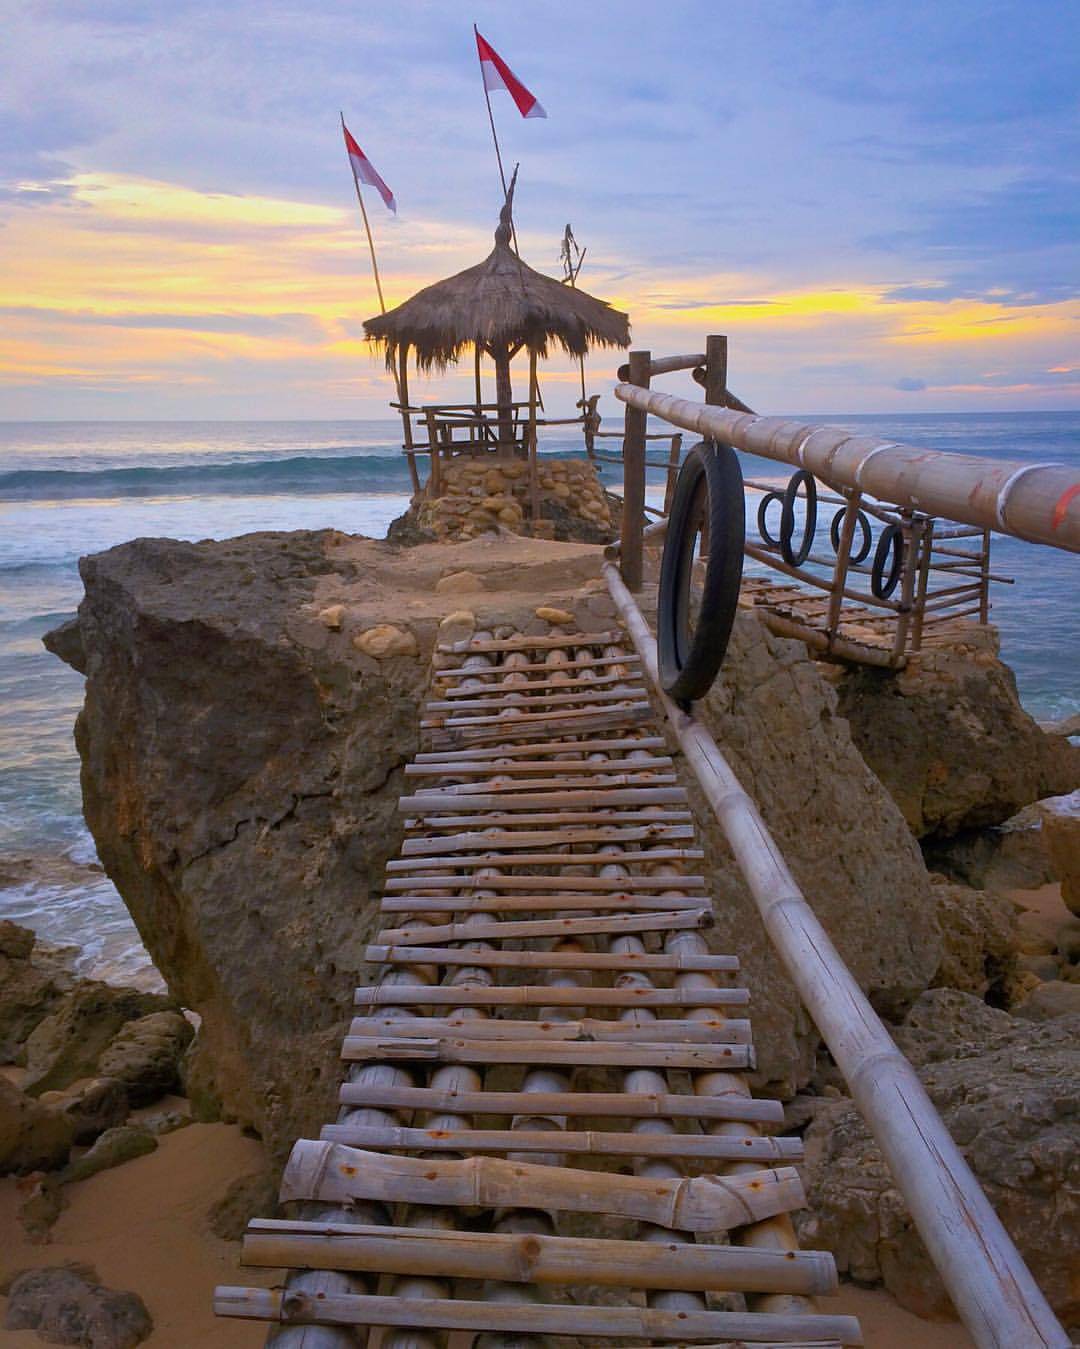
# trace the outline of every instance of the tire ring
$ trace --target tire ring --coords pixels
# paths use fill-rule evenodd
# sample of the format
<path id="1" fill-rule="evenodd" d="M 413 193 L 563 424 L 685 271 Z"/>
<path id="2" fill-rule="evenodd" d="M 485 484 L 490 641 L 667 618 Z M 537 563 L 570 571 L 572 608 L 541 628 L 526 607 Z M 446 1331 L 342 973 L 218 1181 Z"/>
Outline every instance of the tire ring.
<path id="1" fill-rule="evenodd" d="M 859 549 L 851 553 L 849 561 L 856 565 L 864 561 L 871 551 L 872 543 L 872 537 L 869 523 L 865 513 L 860 510 L 857 514 L 857 524 L 861 532 L 861 541 Z M 846 507 L 842 507 L 835 513 L 830 526 L 830 540 L 834 553 L 839 553 L 840 535 L 843 520 L 846 513 Z"/>
<path id="2" fill-rule="evenodd" d="M 813 547 L 817 520 L 817 492 L 815 479 L 809 471 L 800 468 L 791 478 L 784 492 L 779 543 L 782 557 L 789 566 L 798 567 L 807 559 Z M 795 523 L 794 507 L 801 485 L 806 487 L 806 513 L 803 536 L 798 551 L 794 550 L 791 545 Z"/>
<path id="3" fill-rule="evenodd" d="M 706 440 L 691 448 L 680 470 L 671 505 L 659 579 L 657 627 L 660 682 L 665 692 L 683 707 L 707 694 L 722 664 L 736 612 L 742 574 L 745 533 L 745 509 L 742 476 L 736 454 L 730 446 Z M 689 631 L 689 599 L 695 537 L 707 527 L 709 543 L 701 607 L 695 630 Z"/>
<path id="4" fill-rule="evenodd" d="M 903 568 L 904 552 L 903 532 L 898 524 L 890 524 L 881 533 L 876 549 L 872 568 L 870 585 L 873 595 L 880 599 L 886 599 L 891 595 L 899 580 Z M 891 553 L 891 563 L 887 578 L 885 574 L 885 564 Z"/>
<path id="5" fill-rule="evenodd" d="M 757 513 L 757 529 L 762 541 L 770 548 L 779 548 L 779 539 L 770 534 L 766 518 L 768 509 L 774 501 L 782 502 L 783 494 L 778 491 L 769 491 L 760 501 Z"/>

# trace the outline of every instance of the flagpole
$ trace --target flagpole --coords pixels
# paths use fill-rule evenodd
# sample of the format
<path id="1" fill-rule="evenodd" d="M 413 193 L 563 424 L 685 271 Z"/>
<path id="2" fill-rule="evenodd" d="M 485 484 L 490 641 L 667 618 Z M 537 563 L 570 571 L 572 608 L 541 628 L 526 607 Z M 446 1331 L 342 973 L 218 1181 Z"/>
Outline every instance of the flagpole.
<path id="1" fill-rule="evenodd" d="M 358 178 L 354 167 L 353 169 L 354 183 L 364 225 L 370 254 L 381 313 L 385 314 L 386 310 L 370 225 Z M 346 130 L 343 113 L 339 110 L 343 132 Z"/>

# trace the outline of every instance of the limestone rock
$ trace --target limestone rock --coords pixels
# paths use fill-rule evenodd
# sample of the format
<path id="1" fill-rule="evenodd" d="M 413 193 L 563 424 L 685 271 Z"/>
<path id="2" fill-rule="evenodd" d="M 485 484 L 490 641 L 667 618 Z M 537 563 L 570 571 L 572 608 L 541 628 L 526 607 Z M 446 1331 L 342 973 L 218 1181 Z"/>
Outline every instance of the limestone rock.
<path id="1" fill-rule="evenodd" d="M 1050 856 L 1043 824 L 1042 802 L 1033 802 L 999 825 L 964 831 L 948 838 L 923 839 L 923 851 L 931 867 L 968 886 L 990 890 L 1034 889 L 1057 878 Z"/>
<path id="2" fill-rule="evenodd" d="M 1071 912 L 1080 916 L 1080 789 L 1068 795 L 1040 801 L 1043 821 L 1043 829 L 1052 866 L 1062 885 L 1062 899 Z"/>
<path id="3" fill-rule="evenodd" d="M 948 1019 L 948 1002 L 966 1001 L 969 1029 L 952 1054 L 942 1044 L 919 1070 L 925 1086 L 992 1203 L 1056 1311 L 1068 1325 L 1080 1315 L 1080 1298 L 1075 1280 L 1075 1231 L 1080 1212 L 1080 1107 L 1075 1090 L 1075 1046 L 1080 1017 L 1072 1016 L 1037 1026 L 985 1007 L 971 996 L 938 989 L 924 996 L 912 1011 L 932 1026 Z M 881 1282 L 908 1309 L 926 1317 L 949 1315 L 948 1299 L 878 1150 L 851 1101 L 841 1101 L 818 1109 L 806 1136 L 808 1148 L 805 1171 L 810 1209 L 796 1218 L 803 1244 L 832 1250 L 842 1271 L 863 1282 Z"/>
<path id="4" fill-rule="evenodd" d="M 934 894 L 937 901 L 937 916 L 943 939 L 942 960 L 932 982 L 934 986 L 961 990 L 983 997 L 992 991 L 998 1000 L 1007 1000 L 1010 982 L 1015 975 L 1017 927 L 1016 911 L 1012 903 L 1002 895 L 950 884 L 935 877 Z"/>
<path id="5" fill-rule="evenodd" d="M 1070 792 L 1080 786 L 1080 749 L 1059 737 L 1048 737 L 1020 705 L 1012 672 L 989 650 L 965 648 L 925 650 L 911 669 L 897 673 L 865 667 L 849 672 L 838 681 L 839 711 L 850 723 L 852 736 L 865 760 L 888 788 L 916 836 L 947 836 L 1004 821 L 1025 805 L 1052 794 Z"/>
<path id="6" fill-rule="evenodd" d="M 19 1090 L 5 1078 L 0 1075 L 0 1174 L 48 1169 L 61 1165 L 66 1161 L 74 1136 L 73 1124 L 62 1112 L 42 1104 Z"/>
<path id="7" fill-rule="evenodd" d="M 319 620 L 330 630 L 337 631 L 343 627 L 345 608 L 344 604 L 335 604 L 321 610 L 318 615 Z"/>
<path id="8" fill-rule="evenodd" d="M 195 544 L 141 539 L 82 561 L 86 595 L 78 613 L 89 672 L 76 734 L 83 765 L 84 810 L 103 864 L 129 906 L 153 959 L 177 1000 L 203 1018 L 183 1071 L 202 1118 L 225 1115 L 258 1130 L 276 1155 L 331 1116 L 340 1072 L 340 1035 L 364 967 L 363 950 L 379 922 L 373 898 L 403 835 L 397 800 L 405 788 L 401 767 L 416 750 L 419 702 L 428 670 L 421 660 L 368 661 L 342 642 L 334 652 L 302 646 L 287 637 L 293 617 L 317 610 L 316 586 L 327 573 L 340 571 L 331 534 L 292 533 Z M 384 568 L 384 584 L 391 587 L 399 553 L 391 545 L 373 543 L 355 570 Z"/>
<path id="9" fill-rule="evenodd" d="M 40 1022 L 26 1041 L 27 1090 L 32 1093 L 63 1089 L 75 1081 L 95 1074 L 100 1056 L 125 1023 L 171 1006 L 168 998 L 94 981 L 82 981 L 64 998 L 57 1009 Z"/>
<path id="10" fill-rule="evenodd" d="M 436 593 L 472 593 L 484 591 L 484 584 L 480 577 L 471 571 L 459 571 L 446 574 L 437 581 L 435 587 Z"/>
<path id="11" fill-rule="evenodd" d="M 471 610 L 459 610 L 447 615 L 441 620 L 438 630 L 438 643 L 449 644 L 468 641 L 472 636 L 476 627 L 476 616 Z"/>
<path id="12" fill-rule="evenodd" d="M 410 630 L 401 628 L 391 624 L 379 624 L 354 636 L 351 642 L 355 649 L 379 660 L 388 659 L 398 656 L 416 656 L 418 652 L 418 644 L 415 634 Z"/>
<path id="13" fill-rule="evenodd" d="M 102 1286 L 93 1272 L 69 1267 L 48 1267 L 20 1273 L 9 1287 L 5 1327 L 13 1331 L 31 1329 L 50 1343 L 84 1346 L 88 1349 L 132 1349 L 146 1339 L 154 1329 L 152 1319 L 142 1299 L 135 1293 L 114 1291 Z"/>
<path id="14" fill-rule="evenodd" d="M 46 1092 L 40 1097 L 41 1103 L 64 1115 L 71 1123 L 75 1142 L 81 1144 L 90 1143 L 106 1130 L 119 1126 L 126 1120 L 130 1110 L 129 1096 L 123 1082 L 108 1077 L 83 1080 L 73 1084 L 63 1091 Z"/>
<path id="15" fill-rule="evenodd" d="M 862 759 L 837 708 L 835 692 L 802 644 L 770 634 L 753 613 L 738 613 L 724 666 L 709 695 L 695 708 L 761 812 L 795 876 L 853 974 L 881 1012 L 897 1017 L 929 983 L 940 965 L 942 948 L 935 897 L 920 852 L 897 806 Z M 776 1095 L 789 1096 L 811 1076 L 818 1038 L 763 928 L 760 916 L 694 776 L 677 760 L 681 782 L 688 788 L 706 857 L 702 870 L 710 878 L 716 920 L 707 940 L 717 951 L 738 951 L 747 982 L 754 991 L 754 1029 L 759 1076 Z"/>
<path id="16" fill-rule="evenodd" d="M 126 1024 L 111 1041 L 99 1060 L 98 1071 L 105 1077 L 115 1079 L 124 1085 L 131 1105 L 138 1106 L 149 1104 L 179 1087 L 179 1062 L 194 1033 L 188 1021 L 178 1012 L 167 1011 L 153 1013 Z"/>
<path id="17" fill-rule="evenodd" d="M 42 963 L 34 958 L 35 937 L 32 931 L 6 921 L 0 924 L 0 1062 L 21 1062 L 25 1056 L 23 1047 L 28 1037 L 56 1006 L 59 1000 L 74 982 L 65 972 L 42 967 Z"/>
<path id="18" fill-rule="evenodd" d="M 86 1180 L 93 1175 L 154 1151 L 158 1146 L 157 1137 L 144 1127 L 137 1125 L 121 1125 L 104 1132 L 89 1150 L 66 1167 L 60 1179 L 65 1184 Z"/>
<path id="19" fill-rule="evenodd" d="M 1080 1016 L 1080 984 L 1056 979 L 1038 984 L 1014 1010 L 1017 1017 L 1036 1022 L 1043 1022 L 1074 1015 Z"/>
<path id="20" fill-rule="evenodd" d="M 35 943 L 35 933 L 30 929 L 22 927 L 9 920 L 0 920 L 0 956 L 22 961 L 28 959 Z"/>
<path id="21" fill-rule="evenodd" d="M 1058 952 L 1066 963 L 1072 965 L 1080 964 L 1080 919 L 1072 919 L 1059 929 L 1056 936 L 1055 947 Z"/>
<path id="22" fill-rule="evenodd" d="M 565 609 L 548 606 L 541 606 L 535 609 L 535 617 L 551 624 L 563 626 L 574 624 L 574 615 Z"/>
<path id="23" fill-rule="evenodd" d="M 253 1217 L 268 1218 L 275 1216 L 278 1208 L 278 1177 L 266 1170 L 239 1177 L 231 1183 L 223 1197 L 212 1206 L 207 1215 L 207 1222 L 212 1232 L 224 1241 L 240 1241 L 249 1222 Z"/>

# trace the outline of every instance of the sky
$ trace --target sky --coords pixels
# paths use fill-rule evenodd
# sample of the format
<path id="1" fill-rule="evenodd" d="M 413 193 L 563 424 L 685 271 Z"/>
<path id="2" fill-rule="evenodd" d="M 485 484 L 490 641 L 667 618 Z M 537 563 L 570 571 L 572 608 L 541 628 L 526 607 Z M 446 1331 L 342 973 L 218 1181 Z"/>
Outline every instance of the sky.
<path id="1" fill-rule="evenodd" d="M 491 94 L 505 160 L 522 164 L 514 212 L 522 255 L 537 269 L 560 275 L 559 242 L 568 220 L 586 253 L 579 284 L 631 314 L 634 346 L 662 354 L 701 350 L 707 332 L 730 336 L 730 387 L 760 412 L 904 412 L 1080 409 L 1080 6 L 1073 0 L 906 0 L 667 0 L 534 0 L 533 4 L 255 0 L 0 0 L 0 419 L 384 417 L 392 387 L 361 323 L 379 309 L 338 113 L 398 197 L 396 218 L 366 189 L 388 307 L 487 255 L 501 197 L 472 32 L 473 21 L 547 109 L 548 119 L 521 119 L 506 92 Z M 543 368 L 548 413 L 572 411 L 578 371 L 564 358 Z M 471 361 L 456 373 L 411 383 L 414 401 L 471 398 Z M 620 357 L 604 351 L 589 358 L 589 385 L 613 416 L 610 386 Z M 686 395 L 694 387 L 678 376 L 663 387 Z"/>

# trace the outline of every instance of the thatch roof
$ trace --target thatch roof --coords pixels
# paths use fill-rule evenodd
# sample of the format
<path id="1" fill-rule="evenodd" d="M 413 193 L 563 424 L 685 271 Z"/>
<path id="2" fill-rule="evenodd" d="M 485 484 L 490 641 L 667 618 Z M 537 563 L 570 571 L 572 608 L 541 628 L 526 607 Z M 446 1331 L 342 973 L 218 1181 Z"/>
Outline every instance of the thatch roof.
<path id="1" fill-rule="evenodd" d="M 501 213 L 493 251 L 483 262 L 425 288 L 393 310 L 364 322 L 365 334 L 385 345 L 388 365 L 392 368 L 401 348 L 412 347 L 419 369 L 441 369 L 456 361 L 462 351 L 475 344 L 501 347 L 521 345 L 545 358 L 552 343 L 573 355 L 584 355 L 591 346 L 624 347 L 629 346 L 629 317 L 585 292 L 537 272 L 520 260 L 510 248 L 513 183 Z"/>

